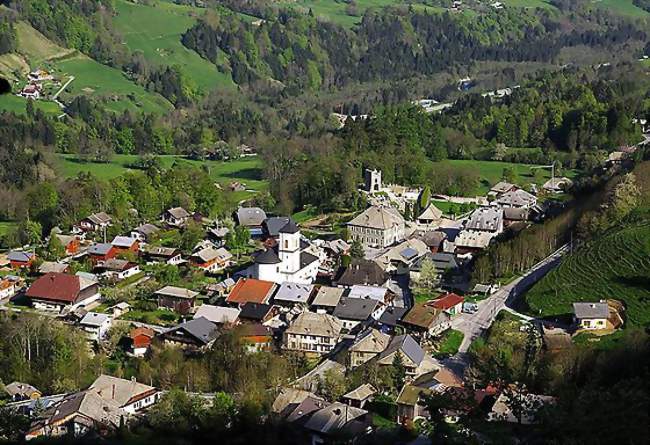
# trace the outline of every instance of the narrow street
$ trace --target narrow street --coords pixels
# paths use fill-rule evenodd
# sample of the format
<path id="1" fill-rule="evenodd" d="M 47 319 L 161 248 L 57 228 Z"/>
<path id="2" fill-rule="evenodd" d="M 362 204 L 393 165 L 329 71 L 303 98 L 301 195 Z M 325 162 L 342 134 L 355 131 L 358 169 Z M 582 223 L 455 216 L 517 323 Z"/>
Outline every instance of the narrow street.
<path id="1" fill-rule="evenodd" d="M 512 308 L 517 298 L 551 270 L 558 265 L 563 255 L 570 251 L 568 243 L 534 266 L 523 275 L 504 286 L 488 298 L 478 303 L 478 311 L 472 314 L 462 313 L 452 320 L 452 328 L 462 332 L 464 337 L 457 354 L 443 361 L 445 365 L 462 375 L 465 371 L 469 364 L 469 357 L 467 353 L 472 342 L 486 331 L 490 327 L 500 310 L 506 310 L 516 315 L 520 315 Z M 524 318 L 532 319 L 533 318 L 520 314 Z"/>

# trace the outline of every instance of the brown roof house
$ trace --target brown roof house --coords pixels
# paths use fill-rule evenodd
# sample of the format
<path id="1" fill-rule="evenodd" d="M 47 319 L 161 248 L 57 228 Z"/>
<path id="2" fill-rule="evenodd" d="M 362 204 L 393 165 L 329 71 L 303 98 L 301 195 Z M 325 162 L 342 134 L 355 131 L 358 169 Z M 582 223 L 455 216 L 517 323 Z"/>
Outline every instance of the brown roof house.
<path id="1" fill-rule="evenodd" d="M 67 395 L 57 403 L 49 408 L 33 422 L 25 437 L 28 440 L 40 437 L 60 437 L 65 436 L 82 437 L 92 433 L 103 435 L 109 434 L 130 421 L 135 414 L 155 404 L 159 398 L 159 392 L 153 387 L 142 384 L 134 380 L 127 380 L 101 374 L 88 389 Z"/>
<path id="2" fill-rule="evenodd" d="M 320 355 L 330 352 L 339 341 L 343 325 L 337 318 L 327 314 L 321 314 L 309 312 L 302 312 L 291 323 L 284 333 L 283 342 L 284 349 Z"/>
<path id="3" fill-rule="evenodd" d="M 85 306 L 99 299 L 100 295 L 98 283 L 75 275 L 70 275 L 62 273 L 48 273 L 35 281 L 29 288 L 26 293 L 34 308 L 42 310 L 59 311 L 66 309 L 73 310 L 81 306 Z"/>
<path id="4" fill-rule="evenodd" d="M 187 222 L 190 217 L 190 215 L 184 208 L 180 207 L 175 207 L 167 210 L 162 214 L 161 219 L 164 222 L 172 226 L 179 227 L 183 226 Z"/>
<path id="5" fill-rule="evenodd" d="M 4 387 L 5 392 L 10 396 L 13 401 L 33 400 L 41 397 L 42 395 L 40 391 L 33 386 L 25 383 L 17 382 L 12 382 Z"/>
<path id="6" fill-rule="evenodd" d="M 230 293 L 226 300 L 229 304 L 242 305 L 248 303 L 267 304 L 274 292 L 276 287 L 275 283 L 269 281 L 259 280 L 252 278 L 240 278 Z"/>
<path id="7" fill-rule="evenodd" d="M 359 334 L 348 350 L 350 359 L 350 367 L 354 368 L 363 364 L 378 356 L 381 353 L 388 347 L 391 339 L 390 335 L 381 332 L 374 328 L 368 328 Z"/>
<path id="8" fill-rule="evenodd" d="M 166 286 L 155 292 L 155 295 L 158 299 L 158 306 L 161 308 L 169 309 L 184 315 L 192 311 L 195 305 L 198 292 L 195 292 L 188 289 L 172 286 Z"/>
<path id="9" fill-rule="evenodd" d="M 446 330 L 450 328 L 451 317 L 442 309 L 437 308 L 433 306 L 432 302 L 418 303 L 410 309 L 402 318 L 399 323 L 408 330 L 425 338 L 438 335 Z"/>

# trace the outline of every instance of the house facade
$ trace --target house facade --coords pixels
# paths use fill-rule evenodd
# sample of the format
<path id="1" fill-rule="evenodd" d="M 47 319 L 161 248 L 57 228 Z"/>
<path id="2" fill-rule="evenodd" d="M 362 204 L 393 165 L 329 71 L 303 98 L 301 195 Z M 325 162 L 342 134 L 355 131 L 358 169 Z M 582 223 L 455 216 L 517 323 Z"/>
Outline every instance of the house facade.
<path id="1" fill-rule="evenodd" d="M 337 318 L 327 314 L 320 314 L 309 312 L 303 312 L 296 317 L 283 334 L 283 348 L 287 350 L 296 351 L 321 355 L 330 352 L 339 341 L 342 327 L 342 323 Z"/>
<path id="2" fill-rule="evenodd" d="M 360 242 L 365 246 L 383 248 L 405 239 L 405 222 L 403 218 L 396 209 L 389 207 L 382 207 L 374 206 L 367 209 L 349 222 L 347 224 L 351 239 Z"/>

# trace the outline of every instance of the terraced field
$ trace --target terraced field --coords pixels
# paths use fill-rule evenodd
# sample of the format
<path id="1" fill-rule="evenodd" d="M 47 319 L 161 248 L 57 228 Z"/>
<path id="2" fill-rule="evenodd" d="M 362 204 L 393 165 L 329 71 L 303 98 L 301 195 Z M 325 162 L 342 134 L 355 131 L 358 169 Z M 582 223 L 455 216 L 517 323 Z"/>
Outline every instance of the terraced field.
<path id="1" fill-rule="evenodd" d="M 530 315 L 556 316 L 571 313 L 571 303 L 581 301 L 595 301 L 612 298 L 622 300 L 627 308 L 627 323 L 631 326 L 650 326 L 650 222 L 614 230 L 593 241 L 566 258 L 559 267 L 550 273 L 524 296 Z"/>

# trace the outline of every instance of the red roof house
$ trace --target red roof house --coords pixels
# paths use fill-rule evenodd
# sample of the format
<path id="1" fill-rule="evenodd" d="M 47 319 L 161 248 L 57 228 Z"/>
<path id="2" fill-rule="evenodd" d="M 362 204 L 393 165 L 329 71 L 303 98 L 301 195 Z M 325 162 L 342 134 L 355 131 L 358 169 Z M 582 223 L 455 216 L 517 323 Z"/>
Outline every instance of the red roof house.
<path id="1" fill-rule="evenodd" d="M 464 298 L 454 293 L 447 293 L 430 303 L 434 308 L 442 310 L 453 316 L 462 312 L 462 305 L 464 301 Z"/>
<path id="2" fill-rule="evenodd" d="M 78 307 L 76 306 L 85 305 L 100 298 L 98 283 L 83 278 L 79 276 L 52 272 L 54 273 L 48 273 L 37 279 L 28 289 L 26 295 L 30 300 L 35 308 L 49 310 L 60 310 L 67 306 Z"/>
<path id="3" fill-rule="evenodd" d="M 242 305 L 248 303 L 253 303 L 264 304 L 268 302 L 272 295 L 275 289 L 275 283 L 251 278 L 240 278 L 228 296 L 226 301 L 231 304 Z"/>

